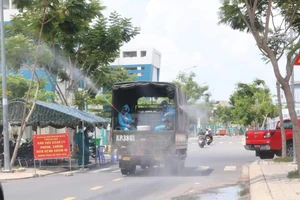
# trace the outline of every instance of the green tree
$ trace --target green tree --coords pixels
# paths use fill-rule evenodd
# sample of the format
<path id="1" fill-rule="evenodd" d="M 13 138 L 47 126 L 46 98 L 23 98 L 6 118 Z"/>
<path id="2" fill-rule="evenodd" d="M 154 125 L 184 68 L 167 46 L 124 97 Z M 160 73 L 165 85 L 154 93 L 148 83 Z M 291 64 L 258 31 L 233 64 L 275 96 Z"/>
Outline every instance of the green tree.
<path id="1" fill-rule="evenodd" d="M 233 30 L 245 31 L 251 34 L 255 40 L 258 48 L 262 54 L 264 60 L 271 63 L 273 68 L 274 73 L 277 80 L 280 84 L 287 100 L 287 105 L 296 137 L 296 150 L 297 160 L 300 161 L 300 127 L 298 123 L 298 118 L 295 110 L 294 101 L 289 83 L 291 75 L 293 71 L 293 65 L 297 50 L 300 48 L 300 43 L 294 43 L 298 40 L 300 32 L 299 28 L 300 16 L 300 2 L 296 0 L 266 0 L 262 1 L 242 0 L 224 0 L 222 5 L 219 10 L 220 24 L 224 24 L 229 25 Z M 286 69 L 286 73 L 284 77 L 279 69 L 279 64 L 278 62 L 283 55 L 287 58 Z M 298 171 L 300 174 L 300 162 L 298 162 Z M 291 31 L 295 33 L 295 35 L 287 35 Z M 280 19 L 281 23 L 275 23 L 279 21 Z"/>
<path id="2" fill-rule="evenodd" d="M 213 117 L 212 124 L 221 124 L 226 126 L 226 127 L 233 122 L 232 119 L 233 119 L 232 112 L 232 107 L 224 106 L 220 105 L 216 105 L 213 110 L 213 114 L 212 119 Z"/>
<path id="3" fill-rule="evenodd" d="M 105 87 L 108 88 L 114 83 L 120 74 L 120 69 L 110 69 L 109 64 L 118 56 L 120 47 L 125 43 L 128 42 L 139 33 L 139 29 L 132 26 L 130 19 L 121 17 L 118 13 L 114 12 L 106 19 L 101 12 L 106 8 L 98 1 L 94 0 L 88 2 L 83 0 L 52 1 L 41 0 L 29 2 L 22 0 L 16 0 L 15 3 L 20 11 L 26 10 L 12 19 L 12 24 L 7 26 L 8 32 L 8 36 L 12 36 L 22 33 L 28 38 L 33 38 L 34 41 L 41 26 L 39 13 L 45 8 L 45 14 L 46 22 L 43 27 L 44 30 L 41 36 L 43 41 L 54 54 L 51 64 L 43 66 L 52 80 L 62 101 L 67 103 L 53 75 L 58 75 L 62 81 L 74 80 L 76 85 L 80 80 L 89 78 L 97 88 Z M 81 71 L 81 76 L 73 78 L 71 73 L 67 73 L 67 71 L 73 71 L 74 67 Z"/>
<path id="4" fill-rule="evenodd" d="M 190 118 L 190 123 L 192 124 L 196 124 L 197 122 L 197 118 L 200 118 L 201 124 L 205 124 L 208 123 L 211 114 L 212 104 L 210 98 L 210 94 L 208 90 L 209 88 L 207 85 L 201 86 L 197 83 L 195 79 L 196 75 L 193 71 L 188 74 L 183 72 L 180 72 L 177 76 L 173 83 L 180 87 L 187 95 L 189 107 L 188 110 Z"/>
<path id="5" fill-rule="evenodd" d="M 189 103 L 194 103 L 201 99 L 202 98 L 205 100 L 209 100 L 206 98 L 210 96 L 208 92 L 209 87 L 205 85 L 206 86 L 200 86 L 195 80 L 196 75 L 194 72 L 190 72 L 190 74 L 187 74 L 183 72 L 180 72 L 177 76 L 173 83 L 177 85 L 187 94 Z"/>
<path id="6" fill-rule="evenodd" d="M 11 24 L 7 26 L 7 39 L 12 41 L 15 36 L 20 42 L 18 49 L 11 45 L 13 53 L 9 52 L 12 57 L 8 61 L 8 66 L 15 70 L 25 64 L 32 70 L 32 77 L 26 99 L 25 104 L 27 105 L 29 99 L 33 99 L 31 110 L 27 116 L 24 108 L 23 119 L 20 132 L 15 150 L 12 158 L 11 165 L 14 163 L 22 135 L 27 122 L 35 106 L 35 100 L 39 98 L 38 92 L 41 86 L 40 80 L 37 80 L 37 87 L 34 93 L 34 98 L 31 98 L 32 91 L 34 84 L 34 78 L 39 79 L 36 72 L 36 68 L 41 68 L 46 70 L 54 81 L 53 75 L 58 75 L 64 78 L 69 78 L 64 72 L 73 68 L 77 68 L 82 71 L 84 76 L 88 76 L 97 85 L 102 86 L 101 84 L 108 82 L 111 77 L 106 75 L 114 71 L 109 69 L 108 64 L 117 56 L 120 46 L 127 42 L 138 33 L 138 29 L 132 26 L 129 19 L 121 18 L 118 14 L 113 13 L 108 20 L 103 16 L 101 12 L 104 8 L 98 1 L 94 0 L 90 1 L 76 0 L 57 1 L 41 0 L 32 1 L 16 0 L 14 3 L 20 11 L 19 15 L 14 16 Z M 49 57 L 52 62 L 48 62 Z"/>
<path id="7" fill-rule="evenodd" d="M 254 122 L 256 126 L 258 124 L 264 124 L 267 117 L 273 117 L 277 115 L 277 107 L 273 104 L 270 91 L 263 80 L 256 79 L 252 83 L 248 84 L 242 83 L 238 83 L 235 91 L 230 97 L 230 102 L 233 107 L 232 110 L 232 118 L 234 123 L 240 124 L 245 126 L 252 125 Z"/>
<path id="8" fill-rule="evenodd" d="M 30 82 L 25 78 L 21 75 L 16 74 L 7 74 L 7 93 L 8 101 L 10 101 L 14 99 L 22 98 L 26 98 L 27 92 L 29 88 Z M 38 100 L 47 101 L 54 101 L 55 99 L 55 93 L 53 92 L 42 89 L 40 89 L 38 95 Z M 0 78 L 0 87 L 1 85 L 0 92 L 0 98 L 2 98 L 2 81 Z M 46 85 L 46 81 L 41 80 L 41 84 L 40 82 L 42 88 Z M 33 88 L 37 88 L 37 82 L 36 81 Z M 34 90 L 31 94 L 31 97 L 34 97 Z"/>

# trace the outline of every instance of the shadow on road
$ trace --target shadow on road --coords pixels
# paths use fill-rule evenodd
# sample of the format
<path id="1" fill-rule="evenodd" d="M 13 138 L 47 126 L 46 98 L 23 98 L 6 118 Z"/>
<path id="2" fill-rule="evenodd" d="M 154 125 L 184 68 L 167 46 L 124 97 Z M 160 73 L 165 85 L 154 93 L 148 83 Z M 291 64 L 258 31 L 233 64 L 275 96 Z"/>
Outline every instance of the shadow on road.
<path id="1" fill-rule="evenodd" d="M 150 168 L 143 170 L 137 170 L 135 174 L 131 175 L 127 175 L 127 177 L 164 177 L 162 176 L 169 177 L 173 177 L 171 176 L 178 177 L 184 177 L 203 176 L 209 176 L 213 171 L 213 169 L 201 170 L 197 170 L 197 167 L 185 167 L 182 171 L 177 174 L 173 174 L 172 171 L 166 168 L 162 167 L 158 168 Z"/>

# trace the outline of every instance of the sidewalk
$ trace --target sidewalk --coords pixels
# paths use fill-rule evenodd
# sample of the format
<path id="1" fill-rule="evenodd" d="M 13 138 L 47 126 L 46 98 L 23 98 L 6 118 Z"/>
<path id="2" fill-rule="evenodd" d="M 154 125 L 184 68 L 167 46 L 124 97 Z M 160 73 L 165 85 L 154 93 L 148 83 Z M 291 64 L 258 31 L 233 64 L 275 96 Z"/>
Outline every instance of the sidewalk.
<path id="1" fill-rule="evenodd" d="M 251 196 L 251 200 L 300 200 L 300 179 L 290 179 L 286 177 L 289 171 L 297 170 L 297 166 L 295 164 L 287 163 L 278 163 L 271 160 L 260 160 L 252 163 L 249 168 L 250 190 Z"/>
<path id="2" fill-rule="evenodd" d="M 69 162 L 63 162 L 65 163 L 54 165 L 41 165 L 41 168 L 39 168 L 39 164 L 36 165 L 36 169 L 33 168 L 35 167 L 22 167 L 18 169 L 14 169 L 14 172 L 10 173 L 2 173 L 0 170 L 0 181 L 7 180 L 14 180 L 31 178 L 35 177 L 39 177 L 56 174 L 61 173 L 65 174 L 65 175 L 69 174 L 66 172 L 70 172 L 70 167 Z M 77 160 L 71 159 L 71 171 L 76 171 L 80 168 L 78 168 Z M 88 166 L 90 169 L 99 166 L 99 161 L 98 159 L 96 164 L 95 159 L 91 158 L 90 159 L 91 164 Z M 111 157 L 109 154 L 105 154 L 105 163 L 101 163 L 100 166 L 104 166 L 111 162 Z"/>

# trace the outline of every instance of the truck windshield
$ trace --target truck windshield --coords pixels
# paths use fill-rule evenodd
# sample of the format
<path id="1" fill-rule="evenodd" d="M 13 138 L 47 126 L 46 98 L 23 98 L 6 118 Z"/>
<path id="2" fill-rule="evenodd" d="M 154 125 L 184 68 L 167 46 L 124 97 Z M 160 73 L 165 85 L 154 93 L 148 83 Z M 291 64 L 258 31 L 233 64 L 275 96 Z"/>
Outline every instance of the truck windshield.
<path id="1" fill-rule="evenodd" d="M 284 128 L 287 129 L 292 129 L 292 122 L 289 120 L 285 121 L 284 122 Z M 278 122 L 277 129 L 280 129 L 281 127 L 280 122 Z"/>

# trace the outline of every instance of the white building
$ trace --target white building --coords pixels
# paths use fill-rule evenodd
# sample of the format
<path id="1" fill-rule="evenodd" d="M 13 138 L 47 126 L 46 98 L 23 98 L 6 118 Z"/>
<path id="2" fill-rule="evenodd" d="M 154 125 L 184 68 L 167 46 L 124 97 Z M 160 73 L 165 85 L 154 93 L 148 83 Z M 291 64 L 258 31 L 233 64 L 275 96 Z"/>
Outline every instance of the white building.
<path id="1" fill-rule="evenodd" d="M 121 47 L 119 56 L 112 64 L 111 62 L 111 67 L 116 67 L 120 66 L 126 69 L 127 69 L 129 74 L 136 74 L 137 76 L 138 77 L 134 80 L 141 81 L 159 81 L 160 72 L 161 60 L 161 54 L 160 52 L 153 48 L 129 48 Z"/>
<path id="2" fill-rule="evenodd" d="M 3 0 L 4 16 L 4 20 L 5 22 L 9 22 L 10 21 L 12 17 L 10 16 L 17 14 L 18 14 L 18 10 L 16 9 L 16 5 L 14 5 L 12 4 L 13 0 Z"/>

